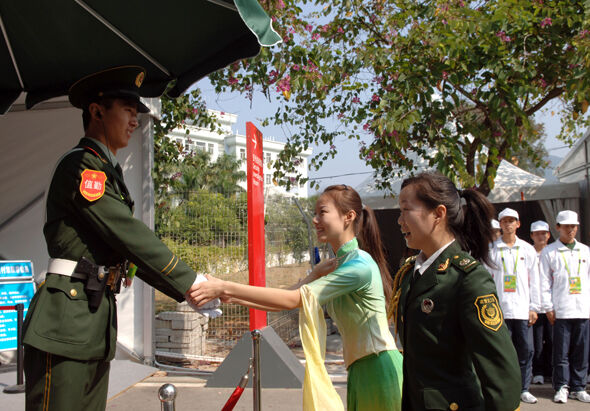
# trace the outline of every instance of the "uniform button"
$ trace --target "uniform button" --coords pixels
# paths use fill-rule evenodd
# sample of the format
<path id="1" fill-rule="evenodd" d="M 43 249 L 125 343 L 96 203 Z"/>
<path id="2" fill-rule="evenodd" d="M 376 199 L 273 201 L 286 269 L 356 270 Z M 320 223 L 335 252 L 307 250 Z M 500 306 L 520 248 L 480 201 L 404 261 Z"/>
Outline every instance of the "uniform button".
<path id="1" fill-rule="evenodd" d="M 70 291 L 70 295 L 73 297 L 76 297 L 77 295 L 77 291 L 75 289 L 71 289 Z"/>
<path id="2" fill-rule="evenodd" d="M 459 409 L 459 407 L 457 403 L 453 402 L 454 403 L 451 403 L 449 407 L 451 409 L 449 410 L 455 411 Z"/>
<path id="3" fill-rule="evenodd" d="M 105 274 L 101 272 L 101 273 L 98 274 L 98 279 L 101 280 L 104 278 Z"/>

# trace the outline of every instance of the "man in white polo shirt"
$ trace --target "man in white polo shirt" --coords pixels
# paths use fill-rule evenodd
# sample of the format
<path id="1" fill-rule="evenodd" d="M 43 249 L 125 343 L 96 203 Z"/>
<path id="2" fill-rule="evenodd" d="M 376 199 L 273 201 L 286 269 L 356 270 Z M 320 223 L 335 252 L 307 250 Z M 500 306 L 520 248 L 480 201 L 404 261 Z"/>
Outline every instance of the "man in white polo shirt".
<path id="1" fill-rule="evenodd" d="M 496 285 L 497 293 L 504 316 L 505 322 L 510 332 L 517 354 L 521 371 L 521 401 L 528 403 L 536 403 L 537 399 L 529 392 L 532 373 L 533 342 L 532 327 L 537 318 L 537 313 L 540 309 L 540 295 L 537 256 L 536 252 L 532 245 L 516 236 L 516 232 L 520 225 L 518 211 L 506 207 L 499 215 L 499 220 L 503 235 L 495 241 L 490 251 L 490 257 L 496 267 L 488 267 Z"/>
<path id="2" fill-rule="evenodd" d="M 551 377 L 552 373 L 552 338 L 553 330 L 552 326 L 548 321 L 544 310 L 541 307 L 537 320 L 533 326 L 533 338 L 534 352 L 532 368 L 533 372 L 532 384 L 544 384 L 546 377 Z M 539 258 L 542 250 L 546 247 L 551 236 L 549 226 L 545 221 L 536 221 L 531 224 L 530 231 L 530 236 L 533 241 L 534 248 L 537 253 L 537 264 L 541 264 Z"/>
<path id="3" fill-rule="evenodd" d="M 585 390 L 588 365 L 590 302 L 590 251 L 587 246 L 576 241 L 575 238 L 579 225 L 577 212 L 566 210 L 558 213 L 556 220 L 560 238 L 542 250 L 540 260 L 540 267 L 542 282 L 542 306 L 546 313 L 548 321 L 553 324 L 553 372 L 552 383 L 556 392 L 554 402 L 566 403 L 568 396 L 584 402 L 590 402 L 590 396 Z"/>

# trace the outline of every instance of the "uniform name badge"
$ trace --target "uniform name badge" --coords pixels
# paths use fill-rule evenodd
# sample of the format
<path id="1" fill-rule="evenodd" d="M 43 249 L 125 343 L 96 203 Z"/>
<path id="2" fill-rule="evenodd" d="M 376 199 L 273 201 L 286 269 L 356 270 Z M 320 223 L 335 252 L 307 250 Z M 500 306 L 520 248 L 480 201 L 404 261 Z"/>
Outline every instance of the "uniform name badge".
<path id="1" fill-rule="evenodd" d="M 569 280 L 569 294 L 581 294 L 581 279 L 578 275 L 577 277 L 570 277 Z"/>
<path id="2" fill-rule="evenodd" d="M 504 292 L 516 292 L 516 276 L 514 275 L 504 275 Z"/>

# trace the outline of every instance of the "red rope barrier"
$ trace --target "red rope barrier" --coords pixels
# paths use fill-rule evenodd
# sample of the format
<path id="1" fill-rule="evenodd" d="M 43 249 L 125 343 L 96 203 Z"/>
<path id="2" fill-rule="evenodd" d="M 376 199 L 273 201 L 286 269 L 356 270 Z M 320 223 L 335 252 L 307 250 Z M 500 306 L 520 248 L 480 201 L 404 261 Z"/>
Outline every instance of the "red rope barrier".
<path id="1" fill-rule="evenodd" d="M 15 310 L 17 309 L 15 305 L 11 305 L 13 306 L 0 306 L 0 311 L 7 310 Z"/>
<path id="2" fill-rule="evenodd" d="M 251 371 L 253 366 L 251 358 L 250 363 L 247 371 L 242 377 L 238 385 L 233 392 L 222 409 L 222 411 L 232 411 L 240 398 L 245 388 L 248 383 L 249 375 Z"/>

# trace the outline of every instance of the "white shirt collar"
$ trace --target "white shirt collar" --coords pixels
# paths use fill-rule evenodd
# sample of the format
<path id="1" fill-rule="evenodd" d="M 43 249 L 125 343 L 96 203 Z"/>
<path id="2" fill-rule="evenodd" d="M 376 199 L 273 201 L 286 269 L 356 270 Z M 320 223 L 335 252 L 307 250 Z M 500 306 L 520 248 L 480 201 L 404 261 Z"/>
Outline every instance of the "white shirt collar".
<path id="1" fill-rule="evenodd" d="M 414 272 L 417 271 L 422 275 L 428 268 L 442 253 L 446 248 L 452 244 L 455 240 L 454 239 L 443 246 L 434 253 L 426 260 L 424 261 L 425 255 L 421 252 L 417 257 L 415 263 L 415 268 Z"/>
<path id="2" fill-rule="evenodd" d="M 496 247 L 499 248 L 515 248 L 520 247 L 520 244 L 519 244 L 521 240 L 516 236 L 515 238 L 515 242 L 512 247 L 508 246 L 503 240 L 501 236 L 497 241 L 496 239 Z"/>

